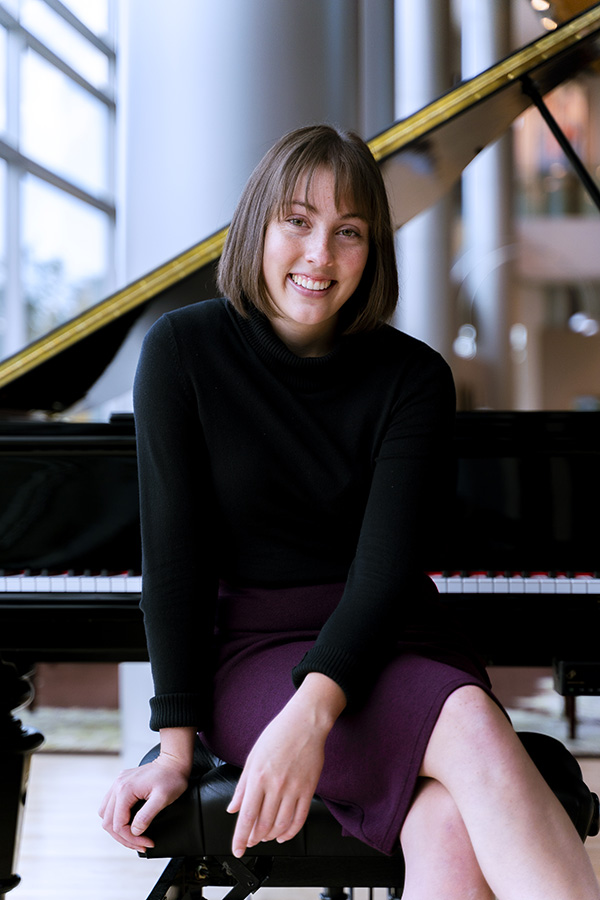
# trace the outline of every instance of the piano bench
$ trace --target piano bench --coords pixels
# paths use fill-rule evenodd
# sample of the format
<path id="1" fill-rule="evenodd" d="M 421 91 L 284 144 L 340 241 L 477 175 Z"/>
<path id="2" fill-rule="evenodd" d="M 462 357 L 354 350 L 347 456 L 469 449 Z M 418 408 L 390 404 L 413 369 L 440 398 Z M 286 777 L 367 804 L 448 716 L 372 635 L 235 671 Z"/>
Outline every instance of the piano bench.
<path id="1" fill-rule="evenodd" d="M 354 838 L 342 836 L 340 826 L 318 797 L 314 798 L 308 818 L 301 832 L 292 840 L 282 844 L 272 841 L 255 846 L 241 861 L 231 855 L 231 846 L 235 817 L 225 812 L 240 774 L 240 769 L 215 759 L 198 739 L 190 786 L 181 797 L 157 816 L 148 831 L 156 845 L 143 855 L 148 858 L 167 857 L 172 858 L 147 900 L 176 897 L 180 900 L 200 900 L 204 886 L 230 887 L 226 900 L 243 900 L 265 883 L 270 887 L 328 887 L 322 896 L 327 900 L 342 900 L 345 887 L 385 887 L 391 897 L 401 897 L 404 878 L 404 865 L 401 851 L 390 857 L 371 848 Z M 599 832 L 599 798 L 585 786 L 579 764 L 559 741 L 545 735 L 523 732 L 519 737 L 545 779 L 568 813 L 582 840 Z M 158 744 L 141 760 L 142 765 L 155 758 L 161 748 Z"/>

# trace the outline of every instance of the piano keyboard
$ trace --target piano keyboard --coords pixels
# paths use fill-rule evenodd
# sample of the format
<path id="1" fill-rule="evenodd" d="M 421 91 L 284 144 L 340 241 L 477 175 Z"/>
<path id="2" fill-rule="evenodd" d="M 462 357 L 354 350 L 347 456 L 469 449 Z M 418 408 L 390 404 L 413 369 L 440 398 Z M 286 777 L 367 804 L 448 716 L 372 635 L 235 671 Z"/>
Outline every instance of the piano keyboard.
<path id="1" fill-rule="evenodd" d="M 141 592 L 141 575 L 127 572 L 114 574 L 105 572 L 97 573 L 35 573 L 25 572 L 8 574 L 0 572 L 0 595 L 16 593 L 27 594 L 117 594 L 121 593 L 136 594 Z"/>
<path id="2" fill-rule="evenodd" d="M 429 573 L 441 594 L 591 594 L 600 595 L 600 575 L 593 573 L 568 574 L 564 573 L 530 573 L 526 575 L 506 573 Z M 8 593 L 67 594 L 141 594 L 141 575 L 132 572 L 114 573 L 37 573 L 24 572 L 7 574 L 0 571 L 0 595 Z"/>
<path id="3" fill-rule="evenodd" d="M 533 572 L 523 575 L 492 572 L 454 572 L 450 573 L 433 572 L 429 575 L 441 594 L 600 594 L 600 575 L 589 572 L 568 575 L 564 573 Z M 7 574 L 0 572 L 0 594 L 140 594 L 142 589 L 142 576 L 131 572 L 108 573 L 104 572 L 94 573 L 48 573 L 14 572 Z"/>
<path id="4" fill-rule="evenodd" d="M 440 573 L 429 573 L 441 594 L 519 594 L 523 595 L 536 594 L 555 594 L 600 595 L 600 575 L 593 573 L 529 573 L 525 575 L 508 573 Z"/>

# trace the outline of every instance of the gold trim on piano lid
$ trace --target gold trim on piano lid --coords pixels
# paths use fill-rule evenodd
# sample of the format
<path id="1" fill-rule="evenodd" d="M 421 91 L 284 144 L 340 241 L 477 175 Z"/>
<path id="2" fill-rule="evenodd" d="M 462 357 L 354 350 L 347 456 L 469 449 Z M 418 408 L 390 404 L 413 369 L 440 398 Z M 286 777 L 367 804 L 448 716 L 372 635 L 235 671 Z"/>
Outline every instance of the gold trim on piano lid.
<path id="1" fill-rule="evenodd" d="M 594 8 L 563 25 L 555 31 L 549 33 L 442 96 L 427 106 L 396 124 L 370 141 L 370 147 L 376 159 L 380 161 L 395 154 L 424 134 L 430 132 L 477 102 L 508 86 L 547 61 L 551 57 L 575 45 L 581 39 L 600 27 L 600 4 L 596 4 Z"/>
<path id="2" fill-rule="evenodd" d="M 0 388 L 73 344 L 167 289 L 220 257 L 227 231 L 226 227 L 145 276 L 91 307 L 79 316 L 63 324 L 0 363 Z"/>

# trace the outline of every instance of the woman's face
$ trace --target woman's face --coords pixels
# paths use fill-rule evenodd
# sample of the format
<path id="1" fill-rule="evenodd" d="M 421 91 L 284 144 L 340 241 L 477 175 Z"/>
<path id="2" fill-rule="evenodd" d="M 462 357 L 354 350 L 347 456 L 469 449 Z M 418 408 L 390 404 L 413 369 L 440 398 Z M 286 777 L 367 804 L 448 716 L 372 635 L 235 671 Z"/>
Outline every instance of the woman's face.
<path id="1" fill-rule="evenodd" d="M 306 176 L 298 180 L 290 209 L 280 218 L 273 218 L 267 226 L 263 255 L 263 276 L 270 299 L 278 314 L 271 319 L 272 328 L 291 350 L 301 356 L 316 356 L 328 353 L 332 346 L 339 311 L 359 286 L 369 253 L 369 225 L 345 199 L 341 198 L 339 208 L 335 202 L 335 184 L 333 175 L 326 167 L 315 171 L 307 199 L 306 194 Z"/>

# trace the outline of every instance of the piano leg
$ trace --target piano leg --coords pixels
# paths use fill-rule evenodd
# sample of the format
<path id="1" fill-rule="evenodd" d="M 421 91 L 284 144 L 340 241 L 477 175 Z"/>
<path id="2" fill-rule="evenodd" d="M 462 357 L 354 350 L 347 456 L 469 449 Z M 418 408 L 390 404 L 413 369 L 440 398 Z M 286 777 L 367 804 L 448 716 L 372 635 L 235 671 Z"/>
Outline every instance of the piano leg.
<path id="1" fill-rule="evenodd" d="M 564 707 L 565 711 L 565 718 L 567 719 L 569 727 L 569 739 L 576 739 L 577 724 L 576 703 L 576 696 L 572 695 L 567 695 L 565 699 Z"/>
<path id="2" fill-rule="evenodd" d="M 0 870 L 0 900 L 10 891 L 19 884 L 20 878 L 15 872 L 30 765 L 31 755 L 43 742 L 43 736 L 37 731 L 23 727 L 13 713 L 31 702 L 33 692 L 29 680 L 19 676 L 14 666 L 0 659 Z"/>

